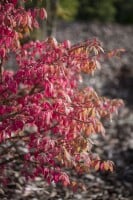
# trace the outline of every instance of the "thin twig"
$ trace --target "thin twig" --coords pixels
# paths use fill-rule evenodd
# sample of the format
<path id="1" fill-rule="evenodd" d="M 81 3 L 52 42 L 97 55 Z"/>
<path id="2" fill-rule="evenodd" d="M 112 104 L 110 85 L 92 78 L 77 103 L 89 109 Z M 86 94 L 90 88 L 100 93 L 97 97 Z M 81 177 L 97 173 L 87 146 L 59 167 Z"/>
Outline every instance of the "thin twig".
<path id="1" fill-rule="evenodd" d="M 17 114 L 21 114 L 23 111 L 17 111 L 17 112 L 6 114 L 2 116 L 0 116 L 0 121 L 2 121 L 8 118 L 10 118 L 16 116 Z"/>

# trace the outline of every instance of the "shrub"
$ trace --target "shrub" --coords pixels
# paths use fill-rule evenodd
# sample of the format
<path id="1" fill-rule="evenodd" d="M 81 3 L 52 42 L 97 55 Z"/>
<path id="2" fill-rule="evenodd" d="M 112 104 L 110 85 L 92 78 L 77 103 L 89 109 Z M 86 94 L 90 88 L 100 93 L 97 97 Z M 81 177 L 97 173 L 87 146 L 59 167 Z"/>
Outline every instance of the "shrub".
<path id="1" fill-rule="evenodd" d="M 79 173 L 87 173 L 91 167 L 97 170 L 108 170 L 113 171 L 113 163 L 110 161 L 105 161 L 91 151 L 92 144 L 91 137 L 92 134 L 106 134 L 101 120 L 106 117 L 110 119 L 113 113 L 116 113 L 118 108 L 123 104 L 121 100 L 113 100 L 103 97 L 99 97 L 95 91 L 90 87 L 80 90 L 78 89 L 79 81 L 82 81 L 81 72 L 90 74 L 99 67 L 99 58 L 106 55 L 103 50 L 99 41 L 95 40 L 89 40 L 75 45 L 71 45 L 70 41 L 65 40 L 64 42 L 58 43 L 55 38 L 48 38 L 44 41 L 33 41 L 23 45 L 20 44 L 20 40 L 28 34 L 35 27 L 39 27 L 35 17 L 39 16 L 43 19 L 46 18 L 46 12 L 43 8 L 25 11 L 25 9 L 17 5 L 17 0 L 2 0 L 0 6 L 0 161 L 1 181 L 5 182 L 8 177 L 8 169 L 13 169 L 15 165 L 21 164 L 19 171 L 27 178 L 34 178 L 40 175 L 49 182 L 61 182 L 65 186 L 75 187 L 76 183 L 72 181 L 67 172 L 72 169 Z M 18 70 L 14 72 L 13 71 L 5 70 L 5 66 L 11 52 L 15 54 L 16 60 L 18 64 Z M 111 52 L 107 55 L 112 56 L 116 52 Z"/>

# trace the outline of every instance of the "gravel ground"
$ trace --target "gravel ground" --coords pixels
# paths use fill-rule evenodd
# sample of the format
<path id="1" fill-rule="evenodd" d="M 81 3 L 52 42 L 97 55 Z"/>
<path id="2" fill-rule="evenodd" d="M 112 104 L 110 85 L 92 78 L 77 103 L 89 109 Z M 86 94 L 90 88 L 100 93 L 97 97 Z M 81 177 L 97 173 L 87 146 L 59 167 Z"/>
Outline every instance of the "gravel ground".
<path id="1" fill-rule="evenodd" d="M 73 43 L 96 37 L 103 42 L 103 45 L 107 50 L 115 48 L 126 48 L 126 53 L 119 59 L 112 59 L 102 63 L 102 70 L 97 72 L 94 77 L 84 75 L 84 85 L 92 85 L 100 94 L 114 98 L 123 98 L 125 102 L 125 107 L 120 112 L 118 117 L 113 120 L 111 124 L 106 123 L 107 130 L 107 134 L 105 138 L 99 138 L 97 145 L 94 150 L 107 159 L 112 159 L 116 165 L 116 171 L 113 173 L 93 173 L 77 177 L 81 181 L 85 183 L 88 188 L 84 191 L 79 191 L 73 192 L 65 188 L 63 188 L 59 185 L 49 185 L 38 178 L 35 182 L 30 183 L 25 183 L 22 177 L 18 179 L 18 172 L 14 173 L 12 184 L 9 185 L 8 188 L 0 189 L 0 199 L 19 200 L 65 200 L 63 199 L 72 200 L 76 200 L 80 199 L 85 200 L 133 200 L 133 126 L 133 65 L 132 67 L 133 59 L 133 26 L 125 26 L 114 24 L 86 23 L 72 22 L 74 23 L 65 23 L 61 22 L 57 24 L 56 38 L 60 41 L 67 39 L 71 40 Z"/>

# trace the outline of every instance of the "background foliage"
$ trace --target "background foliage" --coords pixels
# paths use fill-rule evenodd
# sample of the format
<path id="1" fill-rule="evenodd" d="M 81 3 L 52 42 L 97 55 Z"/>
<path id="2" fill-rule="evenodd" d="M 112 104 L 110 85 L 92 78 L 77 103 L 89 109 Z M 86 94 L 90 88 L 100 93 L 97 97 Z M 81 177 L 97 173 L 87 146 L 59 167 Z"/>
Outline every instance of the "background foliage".
<path id="1" fill-rule="evenodd" d="M 103 0 L 86 0 L 80 1 L 78 0 L 79 4 L 79 6 L 77 14 L 77 18 L 79 19 L 88 20 L 97 19 L 101 21 L 111 21 L 115 20 L 115 17 L 116 9 L 114 5 L 114 0 L 107 0 L 109 1 Z"/>
<path id="2" fill-rule="evenodd" d="M 123 0 L 81 0 L 72 0 L 74 1 L 68 0 L 58 0 L 58 9 L 57 13 L 60 19 L 61 18 L 67 20 L 73 20 L 77 19 L 82 20 L 97 20 L 106 22 L 111 21 L 113 21 L 121 23 L 133 23 L 133 17 L 132 12 L 133 14 L 133 0 L 127 0 L 129 1 Z M 44 6 L 46 4 L 47 0 L 42 1 L 42 3 L 36 0 L 33 0 L 31 4 L 36 5 L 38 4 L 39 6 L 43 5 Z"/>
<path id="3" fill-rule="evenodd" d="M 47 22 L 43 22 L 39 20 L 40 28 L 41 31 L 36 32 L 32 33 L 32 38 L 36 38 L 36 35 L 38 35 L 38 38 L 42 40 L 44 37 L 53 35 L 54 32 L 56 28 L 56 25 L 57 19 L 68 21 L 80 20 L 80 21 L 84 20 L 85 21 L 97 21 L 109 23 L 107 22 L 114 22 L 126 24 L 132 24 L 133 22 L 133 0 L 129 0 L 128 2 L 125 0 L 107 0 L 109 1 L 103 0 L 72 0 L 74 1 L 68 0 L 39 0 L 41 1 L 34 0 L 30 0 L 32 1 L 27 1 L 25 7 L 25 9 L 39 7 L 37 8 L 45 7 L 48 14 Z"/>

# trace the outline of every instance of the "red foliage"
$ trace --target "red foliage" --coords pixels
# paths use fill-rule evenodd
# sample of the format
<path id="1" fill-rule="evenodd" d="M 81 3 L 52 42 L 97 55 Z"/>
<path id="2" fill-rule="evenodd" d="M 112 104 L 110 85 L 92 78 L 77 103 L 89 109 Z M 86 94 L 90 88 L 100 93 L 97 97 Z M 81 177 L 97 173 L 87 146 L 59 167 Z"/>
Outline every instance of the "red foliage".
<path id="1" fill-rule="evenodd" d="M 91 167 L 97 170 L 108 170 L 113 171 L 113 165 L 111 161 L 102 161 L 99 157 L 94 155 L 91 150 L 92 144 L 90 139 L 91 135 L 100 133 L 104 135 L 105 131 L 101 119 L 105 117 L 111 117 L 123 103 L 121 100 L 111 100 L 104 97 L 99 97 L 95 91 L 90 87 L 80 90 L 77 88 L 81 79 L 81 72 L 89 73 L 93 73 L 95 69 L 99 68 L 99 59 L 102 55 L 106 56 L 99 41 L 95 40 L 89 40 L 79 44 L 73 45 L 67 40 L 59 44 L 55 38 L 49 38 L 44 41 L 40 41 L 30 42 L 22 46 L 20 44 L 20 39 L 28 32 L 38 25 L 36 18 L 37 12 L 42 19 L 47 17 L 45 10 L 41 8 L 39 12 L 36 10 L 24 10 L 24 8 L 17 6 L 17 0 L 14 1 L 6 1 L 6 3 L 1 3 L 0 8 L 0 70 L 1 81 L 0 88 L 0 145 L 7 144 L 8 140 L 12 144 L 16 143 L 20 141 L 24 143 L 25 149 L 21 152 L 16 149 L 15 153 L 10 153 L 9 158 L 5 158 L 5 153 L 0 155 L 0 164 L 3 170 L 3 177 L 6 170 L 3 166 L 10 165 L 12 161 L 14 165 L 16 160 L 20 159 L 24 167 L 21 171 L 26 177 L 31 178 L 41 175 L 49 182 L 62 182 L 64 186 L 73 185 L 75 186 L 75 182 L 69 180 L 67 173 L 67 169 L 73 169 L 80 173 L 88 172 Z M 5 61 L 12 50 L 15 54 L 19 69 L 15 72 L 3 69 Z"/>

